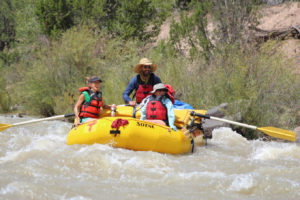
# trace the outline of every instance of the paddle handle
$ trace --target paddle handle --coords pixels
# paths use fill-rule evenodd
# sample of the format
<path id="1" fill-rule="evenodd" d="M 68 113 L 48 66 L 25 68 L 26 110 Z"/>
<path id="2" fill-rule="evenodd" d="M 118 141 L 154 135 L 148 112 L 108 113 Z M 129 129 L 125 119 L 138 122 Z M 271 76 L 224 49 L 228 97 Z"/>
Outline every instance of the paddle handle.
<path id="1" fill-rule="evenodd" d="M 35 123 L 43 121 L 53 120 L 65 118 L 69 117 L 74 116 L 74 113 L 70 114 L 59 115 L 55 116 L 46 118 L 38 119 L 28 121 L 16 123 L 14 124 L 11 125 L 13 126 L 18 126 L 28 124 Z"/>
<path id="2" fill-rule="evenodd" d="M 213 117 L 214 116 L 204 115 L 199 113 L 195 113 L 193 110 L 191 113 L 192 116 L 196 116 L 201 117 L 207 119 L 212 119 L 214 120 L 223 122 L 235 125 L 240 126 L 251 129 L 255 130 L 258 128 L 255 126 L 246 124 L 233 121 L 221 118 Z"/>

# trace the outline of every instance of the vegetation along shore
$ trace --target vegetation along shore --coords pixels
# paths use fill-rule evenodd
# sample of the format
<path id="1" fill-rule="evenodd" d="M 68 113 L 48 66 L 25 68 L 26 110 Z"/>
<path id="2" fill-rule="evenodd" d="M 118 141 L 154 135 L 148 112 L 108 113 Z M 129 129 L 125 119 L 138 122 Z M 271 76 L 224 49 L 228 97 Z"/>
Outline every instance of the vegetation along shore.
<path id="1" fill-rule="evenodd" d="M 122 93 L 134 73 L 132 69 L 141 57 L 148 57 L 159 66 L 157 73 L 164 83 L 171 84 L 176 92 L 178 98 L 200 109 L 209 109 L 227 102 L 226 115 L 242 122 L 261 126 L 268 125 L 290 129 L 300 126 L 300 57 L 300 5 L 299 1 L 263 1 L 251 0 L 247 1 L 189 0 L 131 0 L 117 1 L 95 0 L 86 1 L 50 0 L 39 1 L 29 0 L 1 0 L 0 8 L 0 113 L 20 112 L 32 115 L 50 116 L 72 112 L 76 100 L 79 94 L 78 88 L 85 86 L 85 77 L 95 74 L 103 79 L 102 90 L 107 104 L 123 104 Z M 257 138 L 259 133 L 242 129 L 241 133 L 248 138 Z"/>

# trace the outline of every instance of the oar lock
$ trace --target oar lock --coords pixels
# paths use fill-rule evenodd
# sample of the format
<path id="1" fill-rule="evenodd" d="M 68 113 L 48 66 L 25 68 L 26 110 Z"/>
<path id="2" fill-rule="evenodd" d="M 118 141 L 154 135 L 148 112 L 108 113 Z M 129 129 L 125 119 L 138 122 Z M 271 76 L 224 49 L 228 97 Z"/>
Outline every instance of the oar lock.
<path id="1" fill-rule="evenodd" d="M 191 120 L 190 121 L 186 126 L 186 128 L 189 132 L 191 134 L 194 136 L 196 136 L 195 133 L 196 130 L 198 130 L 202 132 L 203 134 L 203 139 L 211 139 L 212 137 L 211 135 L 207 135 L 204 130 L 202 124 L 202 123 L 201 119 L 199 123 L 196 122 L 196 117 L 200 117 L 193 111 L 189 114 L 193 117 L 189 119 Z"/>

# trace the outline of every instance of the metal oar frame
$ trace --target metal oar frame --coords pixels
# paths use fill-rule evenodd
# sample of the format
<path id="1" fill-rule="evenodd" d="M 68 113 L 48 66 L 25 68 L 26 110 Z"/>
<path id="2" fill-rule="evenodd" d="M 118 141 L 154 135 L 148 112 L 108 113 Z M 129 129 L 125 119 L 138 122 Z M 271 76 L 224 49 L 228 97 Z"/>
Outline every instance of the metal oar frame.
<path id="1" fill-rule="evenodd" d="M 207 144 L 207 139 L 211 139 L 212 137 L 212 135 L 206 133 L 203 128 L 202 118 L 196 115 L 195 116 L 193 112 L 191 112 L 190 115 L 192 118 L 189 119 L 191 119 L 189 123 L 187 123 L 186 128 L 189 132 L 190 134 L 194 135 L 193 133 L 196 129 L 200 130 L 203 134 L 203 139 L 205 139 L 205 143 Z M 196 117 L 200 119 L 200 123 L 197 122 Z"/>

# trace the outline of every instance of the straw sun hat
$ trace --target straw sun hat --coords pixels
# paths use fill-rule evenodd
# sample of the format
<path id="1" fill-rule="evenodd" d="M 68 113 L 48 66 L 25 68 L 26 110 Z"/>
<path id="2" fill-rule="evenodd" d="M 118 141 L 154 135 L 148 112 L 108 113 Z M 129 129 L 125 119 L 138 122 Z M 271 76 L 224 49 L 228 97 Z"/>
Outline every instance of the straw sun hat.
<path id="1" fill-rule="evenodd" d="M 140 67 L 144 65 L 148 65 L 152 66 L 151 72 L 152 72 L 156 71 L 157 67 L 157 65 L 152 63 L 149 59 L 145 58 L 142 58 L 139 62 L 134 68 L 134 72 L 137 73 L 141 72 L 140 71 Z"/>

